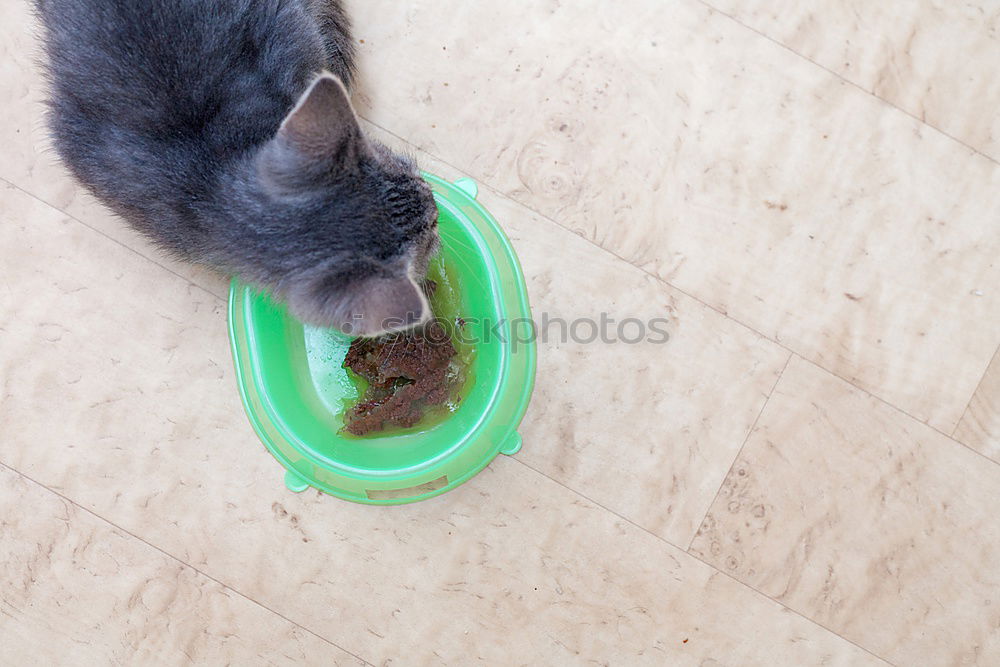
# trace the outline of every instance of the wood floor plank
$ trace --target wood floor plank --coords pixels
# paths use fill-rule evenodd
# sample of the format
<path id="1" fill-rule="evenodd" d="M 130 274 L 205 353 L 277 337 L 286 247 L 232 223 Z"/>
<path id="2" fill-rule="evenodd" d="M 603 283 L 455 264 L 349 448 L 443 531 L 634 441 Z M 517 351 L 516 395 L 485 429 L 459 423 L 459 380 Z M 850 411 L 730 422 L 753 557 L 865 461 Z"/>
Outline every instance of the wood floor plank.
<path id="1" fill-rule="evenodd" d="M 994 564 L 1000 559 L 1000 525 L 992 501 L 1000 495 L 1000 466 L 799 358 L 792 359 L 690 549 L 720 569 L 897 665 L 994 665 L 1000 661 L 1000 574 Z"/>
<path id="2" fill-rule="evenodd" d="M 1000 4 L 986 0 L 950 2 L 892 0 L 860 3 L 847 0 L 706 0 L 708 4 L 834 72 L 996 160 L 1000 160 L 1000 118 L 992 111 L 1000 106 L 1000 42 L 996 37 L 1000 24 Z"/>
<path id="3" fill-rule="evenodd" d="M 81 665 L 139 664 L 148 665 L 215 664 L 293 665 L 297 664 L 364 665 L 362 661 L 232 591 L 4 467 L 0 469 L 0 665 Z"/>

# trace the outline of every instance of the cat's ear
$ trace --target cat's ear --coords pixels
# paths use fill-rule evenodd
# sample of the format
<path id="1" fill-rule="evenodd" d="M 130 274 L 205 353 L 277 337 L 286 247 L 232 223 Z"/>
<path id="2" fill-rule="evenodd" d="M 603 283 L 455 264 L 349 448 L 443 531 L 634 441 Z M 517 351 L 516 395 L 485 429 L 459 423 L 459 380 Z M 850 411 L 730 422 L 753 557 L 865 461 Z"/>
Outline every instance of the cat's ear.
<path id="1" fill-rule="evenodd" d="M 329 173 L 331 169 L 349 169 L 372 151 L 363 133 L 343 83 L 333 74 L 325 71 L 315 79 L 283 121 L 276 135 L 263 150 L 260 157 L 260 165 L 268 175 L 280 182 L 285 182 L 305 176 Z"/>
<path id="2" fill-rule="evenodd" d="M 368 147 L 352 106 L 346 89 L 340 79 L 326 71 L 315 79 L 283 122 L 278 135 L 306 158 L 317 160 L 335 160 L 341 162 L 350 161 L 360 151 L 365 151 Z"/>
<path id="3" fill-rule="evenodd" d="M 424 292 L 412 277 L 410 267 L 401 268 L 378 275 L 344 280 L 339 275 L 313 281 L 301 292 L 288 294 L 288 300 L 294 314 L 302 320 L 318 325 L 337 328 L 348 334 L 356 336 L 373 336 L 395 330 L 406 329 L 425 322 L 431 317 L 431 308 Z"/>

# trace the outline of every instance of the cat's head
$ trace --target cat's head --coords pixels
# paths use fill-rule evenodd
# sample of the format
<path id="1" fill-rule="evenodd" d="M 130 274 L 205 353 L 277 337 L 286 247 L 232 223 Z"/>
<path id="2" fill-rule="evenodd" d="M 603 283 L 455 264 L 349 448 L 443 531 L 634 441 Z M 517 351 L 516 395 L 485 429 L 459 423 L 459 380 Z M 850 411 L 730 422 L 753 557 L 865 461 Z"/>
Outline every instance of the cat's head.
<path id="1" fill-rule="evenodd" d="M 305 322 L 338 328 L 350 334 L 370 336 L 419 324 L 431 318 L 430 308 L 420 284 L 438 244 L 437 211 L 429 186 L 422 180 L 414 162 L 365 137 L 343 85 L 333 74 L 324 73 L 311 84 L 274 136 L 258 154 L 253 168 L 266 209 L 260 225 L 267 226 L 261 238 L 274 238 L 273 248 L 263 249 L 278 268 L 267 282 L 288 304 L 292 313 Z M 285 256 L 272 257 L 276 250 Z"/>

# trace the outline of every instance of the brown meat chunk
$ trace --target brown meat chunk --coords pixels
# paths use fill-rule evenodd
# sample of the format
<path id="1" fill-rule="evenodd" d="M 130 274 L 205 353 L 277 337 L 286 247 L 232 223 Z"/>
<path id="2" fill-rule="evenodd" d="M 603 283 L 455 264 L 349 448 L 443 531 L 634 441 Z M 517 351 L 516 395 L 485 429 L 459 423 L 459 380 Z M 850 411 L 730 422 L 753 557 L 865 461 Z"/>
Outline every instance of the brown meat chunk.
<path id="1" fill-rule="evenodd" d="M 420 328 L 374 339 L 358 339 L 353 342 L 342 364 L 369 381 L 369 388 L 359 402 L 345 413 L 345 430 L 355 435 L 362 435 L 391 426 L 407 427 L 415 425 L 430 406 L 443 404 L 451 394 L 448 369 L 456 351 L 446 330 L 437 321 Z"/>

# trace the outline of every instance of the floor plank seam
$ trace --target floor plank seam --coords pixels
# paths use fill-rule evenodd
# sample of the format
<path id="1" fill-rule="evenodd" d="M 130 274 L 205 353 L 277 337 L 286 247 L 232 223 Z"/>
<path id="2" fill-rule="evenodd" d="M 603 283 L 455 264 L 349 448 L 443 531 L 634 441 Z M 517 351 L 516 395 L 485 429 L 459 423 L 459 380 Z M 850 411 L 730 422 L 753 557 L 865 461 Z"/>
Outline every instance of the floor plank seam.
<path id="1" fill-rule="evenodd" d="M 790 352 L 779 374 L 766 396 L 755 418 L 751 424 L 736 454 L 722 479 L 716 492 L 707 506 L 702 518 L 698 524 L 698 528 L 692 536 L 684 552 L 689 552 L 705 519 L 721 493 L 722 489 L 739 459 L 747 443 L 751 437 L 773 394 L 791 361 L 795 354 Z"/>
<path id="2" fill-rule="evenodd" d="M 896 664 L 870 650 L 847 637 L 840 634 L 821 623 L 799 612 L 751 585 L 740 580 L 694 554 L 688 553 L 691 557 L 711 568 L 718 573 L 747 588 L 755 593 L 772 601 L 791 613 L 795 614 L 858 648 L 876 659 L 894 667 L 899 667 Z"/>
<path id="3" fill-rule="evenodd" d="M 158 261 L 153 257 L 138 250 L 100 230 L 52 203 L 18 185 L 4 178 L 0 178 L 0 182 L 4 183 L 12 188 L 61 213 L 68 218 L 143 259 L 157 266 L 187 283 L 219 300 L 226 302 L 222 297 Z M 121 220 L 122 225 L 128 224 Z"/>
<path id="4" fill-rule="evenodd" d="M 1000 343 L 987 364 L 967 403 L 959 419 L 956 423 L 951 432 L 951 437 L 956 440 L 955 435 L 968 413 L 974 399 L 985 381 L 994 360 L 1000 358 Z"/>
<path id="5" fill-rule="evenodd" d="M 252 598 L 233 587 L 226 584 L 209 574 L 171 554 L 165 550 L 135 534 L 103 516 L 66 496 L 0 460 L 0 466 L 19 476 L 34 485 L 58 497 L 89 515 L 155 550 L 171 560 L 191 570 L 258 607 L 279 617 L 305 632 L 357 659 L 370 667 L 374 667 L 374 663 L 343 647 L 303 625 L 294 621 L 283 614 Z"/>
<path id="6" fill-rule="evenodd" d="M 916 115 L 867 89 L 839 73 L 804 55 L 765 33 L 745 23 L 734 16 L 715 7 L 705 0 L 694 0 L 708 9 L 726 18 L 766 40 L 771 42 L 799 58 L 832 75 L 851 86 L 878 100 L 887 106 L 900 112 L 936 132 L 962 146 L 996 165 L 1000 165 L 1000 160 L 978 149 L 973 146 L 928 122 L 923 118 Z"/>
<path id="7" fill-rule="evenodd" d="M 664 537 L 659 535 L 608 507 L 594 500 L 578 490 L 572 488 L 521 460 L 515 455 L 514 460 L 526 468 L 564 488 L 580 498 L 605 511 L 661 542 L 673 548 L 681 551 L 715 571 L 756 594 L 777 604 L 787 611 L 802 619 L 847 642 L 875 658 L 890 665 L 897 666 L 850 639 L 843 636 L 811 618 L 748 584 L 721 570 L 714 565 L 691 553 Z"/>
<path id="8" fill-rule="evenodd" d="M 863 388 L 858 386 L 846 379 L 829 371 L 819 364 L 801 355 L 795 355 L 821 371 L 842 380 L 858 391 L 940 435 L 961 447 L 984 459 L 994 465 L 1000 466 L 1000 461 L 995 460 L 958 440 L 950 434 L 916 417 L 908 412 L 873 393 Z"/>

